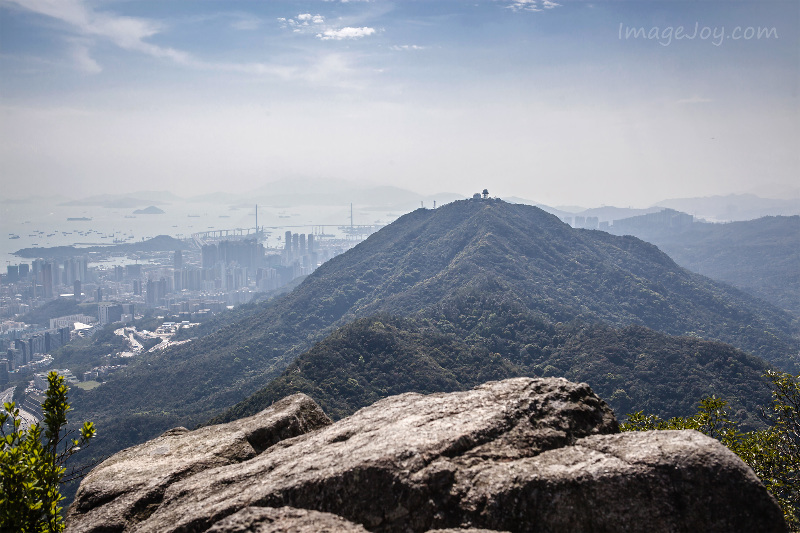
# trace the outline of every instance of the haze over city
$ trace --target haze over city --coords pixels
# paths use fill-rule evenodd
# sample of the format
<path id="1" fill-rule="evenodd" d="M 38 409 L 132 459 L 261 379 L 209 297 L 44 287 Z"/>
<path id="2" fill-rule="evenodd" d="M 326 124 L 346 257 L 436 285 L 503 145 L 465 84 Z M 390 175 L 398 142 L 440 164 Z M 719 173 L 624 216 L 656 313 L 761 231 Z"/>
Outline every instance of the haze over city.
<path id="1" fill-rule="evenodd" d="M 561 2 L 522 0 L 420 2 L 351 1 L 199 2 L 3 0 L 0 5 L 0 173 L 4 198 L 56 193 L 71 197 L 139 190 L 170 190 L 184 196 L 222 191 L 243 192 L 286 178 L 342 179 L 370 185 L 396 185 L 425 194 L 450 192 L 468 195 L 487 186 L 500 197 L 517 196 L 552 205 L 650 205 L 667 198 L 750 192 L 775 197 L 794 194 L 800 167 L 798 2 L 791 1 L 743 2 Z"/>

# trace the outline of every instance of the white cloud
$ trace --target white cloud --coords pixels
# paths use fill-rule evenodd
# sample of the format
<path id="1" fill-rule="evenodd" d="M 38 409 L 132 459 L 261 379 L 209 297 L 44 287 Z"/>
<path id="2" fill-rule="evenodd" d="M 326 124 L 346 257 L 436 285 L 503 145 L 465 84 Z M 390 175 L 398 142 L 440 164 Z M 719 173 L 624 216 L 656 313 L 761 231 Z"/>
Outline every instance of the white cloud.
<path id="1" fill-rule="evenodd" d="M 514 11 L 519 11 L 540 12 L 546 9 L 551 9 L 562 5 L 551 0 L 512 0 L 507 7 Z"/>
<path id="2" fill-rule="evenodd" d="M 507 7 L 515 11 L 542 11 L 537 5 L 537 0 L 514 0 Z"/>
<path id="3" fill-rule="evenodd" d="M 333 40 L 356 39 L 374 34 L 376 30 L 370 27 L 350 27 L 350 26 L 339 28 L 331 24 L 327 24 L 324 16 L 318 14 L 314 15 L 310 13 L 301 13 L 292 18 L 281 17 L 277 19 L 281 28 L 290 29 L 295 33 L 308 34 L 315 34 L 318 39 L 325 40 Z"/>
<path id="4" fill-rule="evenodd" d="M 416 45 L 392 45 L 389 49 L 396 51 L 421 50 L 425 49 L 427 47 Z"/>
<path id="5" fill-rule="evenodd" d="M 314 25 L 319 25 L 324 24 L 325 21 L 324 16 L 318 14 L 314 15 L 307 13 L 302 13 L 293 18 L 279 17 L 277 20 L 279 21 L 282 28 L 291 28 L 295 31 L 301 31 L 307 28 L 311 28 Z"/>
<path id="6" fill-rule="evenodd" d="M 160 58 L 170 59 L 179 63 L 190 63 L 190 56 L 186 53 L 172 48 L 159 46 L 147 42 L 144 40 L 161 32 L 163 28 L 156 22 L 144 19 L 97 12 L 92 10 L 81 0 L 8 0 L 27 10 L 65 22 L 80 34 L 108 39 L 117 46 L 125 50 L 136 51 Z"/>
<path id="7" fill-rule="evenodd" d="M 374 34 L 376 30 L 370 27 L 345 27 L 337 30 L 331 29 L 317 34 L 317 37 L 323 40 L 332 40 L 355 39 L 360 38 Z"/>
<path id="8" fill-rule="evenodd" d="M 27 10 L 62 21 L 78 36 L 67 37 L 69 55 L 74 65 L 85 72 L 96 73 L 102 71 L 102 66 L 90 56 L 90 45 L 98 39 L 104 39 L 125 50 L 146 54 L 156 58 L 168 60 L 185 67 L 199 70 L 238 73 L 261 76 L 271 76 L 285 80 L 300 80 L 315 84 L 331 84 L 332 74 L 344 68 L 342 61 L 321 60 L 312 62 L 305 67 L 257 62 L 247 63 L 205 61 L 185 51 L 150 43 L 145 40 L 165 31 L 165 27 L 157 22 L 142 18 L 123 16 L 105 12 L 95 12 L 85 0 L 4 0 L 16 4 Z M 318 32 L 324 20 L 321 15 L 310 15 L 302 20 L 310 25 L 310 31 Z M 291 19 L 284 19 L 283 24 L 288 25 Z"/>
<path id="9" fill-rule="evenodd" d="M 75 43 L 70 50 L 70 56 L 75 66 L 80 70 L 91 74 L 102 72 L 102 67 L 90 56 L 87 44 Z"/>

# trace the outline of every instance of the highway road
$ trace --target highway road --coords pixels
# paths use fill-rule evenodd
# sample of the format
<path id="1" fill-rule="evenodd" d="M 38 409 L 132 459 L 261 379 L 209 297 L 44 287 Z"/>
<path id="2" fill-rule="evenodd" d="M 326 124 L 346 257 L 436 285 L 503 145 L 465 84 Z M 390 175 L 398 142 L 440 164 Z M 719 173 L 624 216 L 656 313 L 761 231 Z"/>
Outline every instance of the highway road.
<path id="1" fill-rule="evenodd" d="M 8 402 L 12 402 L 13 394 L 15 387 L 11 387 L 7 389 L 0 392 L 0 406 L 1 406 Z"/>
<path id="2" fill-rule="evenodd" d="M 18 404 L 17 406 L 22 423 L 19 429 L 25 430 L 31 426 L 31 425 L 39 422 L 35 415 L 21 408 Z M 15 387 L 12 387 L 0 392 L 0 406 L 12 401 L 14 391 Z"/>

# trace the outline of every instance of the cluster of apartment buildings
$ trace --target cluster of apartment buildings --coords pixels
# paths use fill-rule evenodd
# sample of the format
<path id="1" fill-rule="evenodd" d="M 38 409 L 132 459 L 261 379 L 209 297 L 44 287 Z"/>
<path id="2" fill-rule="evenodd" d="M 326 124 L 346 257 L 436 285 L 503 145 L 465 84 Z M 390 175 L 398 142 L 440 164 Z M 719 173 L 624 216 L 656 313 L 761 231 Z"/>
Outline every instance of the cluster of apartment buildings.
<path id="1" fill-rule="evenodd" d="M 257 294 L 278 289 L 298 277 L 310 274 L 322 263 L 354 246 L 358 242 L 344 239 L 335 240 L 329 235 L 302 234 L 285 231 L 282 247 L 267 249 L 256 237 L 195 242 L 195 246 L 168 252 L 139 252 L 132 256 L 96 253 L 58 259 L 36 259 L 31 262 L 7 266 L 6 274 L 0 273 L 0 330 L 0 384 L 13 371 L 34 370 L 47 362 L 45 355 L 59 348 L 76 336 L 90 334 L 99 327 L 113 323 L 130 323 L 139 315 L 150 313 L 198 323 L 205 316 L 251 301 Z M 97 315 L 67 315 L 51 320 L 50 328 L 18 321 L 20 317 L 46 303 L 59 298 L 93 306 Z"/>

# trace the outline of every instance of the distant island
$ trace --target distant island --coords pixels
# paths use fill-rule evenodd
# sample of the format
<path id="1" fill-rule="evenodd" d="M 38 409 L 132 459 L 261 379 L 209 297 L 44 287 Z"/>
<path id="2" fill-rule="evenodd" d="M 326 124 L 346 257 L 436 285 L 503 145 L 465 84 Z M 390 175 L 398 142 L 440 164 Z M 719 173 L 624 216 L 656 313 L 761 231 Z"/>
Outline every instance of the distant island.
<path id="1" fill-rule="evenodd" d="M 149 206 L 149 207 L 142 209 L 138 209 L 133 211 L 133 214 L 163 214 L 166 212 L 161 209 L 155 206 Z"/>
<path id="2" fill-rule="evenodd" d="M 104 252 L 122 252 L 126 253 L 142 251 L 146 252 L 185 250 L 190 248 L 185 242 L 166 235 L 161 235 L 151 239 L 139 242 L 121 244 L 109 246 L 95 246 L 78 248 L 74 246 L 60 246 L 44 248 L 36 247 L 23 249 L 13 252 L 15 256 L 27 258 L 48 258 L 82 256 L 89 253 Z"/>
<path id="3" fill-rule="evenodd" d="M 85 217 L 69 217 L 68 216 L 67 221 L 91 221 L 92 219 L 93 218 Z"/>

